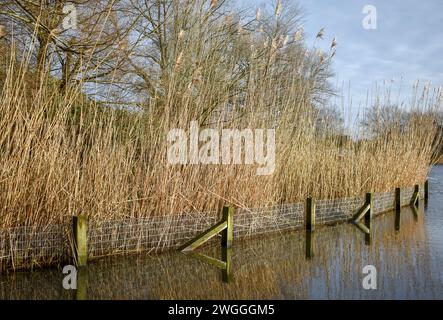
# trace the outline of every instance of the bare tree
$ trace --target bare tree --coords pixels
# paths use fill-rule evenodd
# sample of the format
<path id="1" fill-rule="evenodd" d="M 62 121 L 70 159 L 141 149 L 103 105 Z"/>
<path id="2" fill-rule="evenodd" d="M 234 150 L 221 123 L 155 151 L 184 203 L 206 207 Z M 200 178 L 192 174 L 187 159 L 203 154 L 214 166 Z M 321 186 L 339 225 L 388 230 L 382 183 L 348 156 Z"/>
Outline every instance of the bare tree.
<path id="1" fill-rule="evenodd" d="M 366 110 L 364 119 L 362 122 L 362 126 L 370 132 L 371 134 L 376 135 L 384 134 L 390 131 L 395 129 L 402 130 L 406 127 L 411 117 L 411 113 L 403 109 L 398 105 L 380 105 L 376 104 Z"/>
<path id="2" fill-rule="evenodd" d="M 303 86 L 299 100 L 319 103 L 329 89 L 326 81 L 330 75 L 329 58 L 304 48 L 300 23 L 300 11 L 298 6 L 276 0 L 274 7 L 264 7 L 260 14 L 236 7 L 227 0 L 14 0 L 6 0 L 0 11 L 0 23 L 4 20 L 7 31 L 6 41 L 10 43 L 14 40 L 19 48 L 18 59 L 24 59 L 23 52 L 31 45 L 32 61 L 37 77 L 47 73 L 60 80 L 60 89 L 64 90 L 72 83 L 84 83 L 84 92 L 103 102 L 119 104 L 143 106 L 160 114 L 176 117 L 182 116 L 183 110 L 176 107 L 182 105 L 191 106 L 199 101 L 200 97 L 207 97 L 205 107 L 196 114 L 191 109 L 188 116 L 207 121 L 216 113 L 223 113 L 227 110 L 234 110 L 236 115 L 253 111 L 244 109 L 252 99 L 262 99 L 267 108 L 264 112 L 280 116 L 286 101 L 274 99 L 281 96 L 278 91 L 263 95 L 263 88 L 270 83 L 279 84 L 275 90 Z M 67 7 L 75 8 L 77 19 L 75 28 L 66 28 L 64 24 L 71 14 Z M 293 113 L 297 112 L 295 102 Z"/>
<path id="3" fill-rule="evenodd" d="M 131 26 L 119 20 L 123 8 L 119 5 L 123 2 L 119 0 L 108 0 L 104 1 L 96 0 L 6 0 L 0 11 L 0 16 L 9 30 L 7 37 L 8 42 L 16 41 L 18 48 L 18 58 L 23 60 L 27 48 L 33 48 L 31 61 L 35 68 L 38 78 L 46 72 L 60 79 L 60 88 L 64 89 L 70 82 L 92 82 L 109 77 L 117 78 L 116 71 L 124 64 L 125 58 L 118 49 L 124 46 Z M 75 19 L 77 20 L 67 23 L 67 19 Z"/>

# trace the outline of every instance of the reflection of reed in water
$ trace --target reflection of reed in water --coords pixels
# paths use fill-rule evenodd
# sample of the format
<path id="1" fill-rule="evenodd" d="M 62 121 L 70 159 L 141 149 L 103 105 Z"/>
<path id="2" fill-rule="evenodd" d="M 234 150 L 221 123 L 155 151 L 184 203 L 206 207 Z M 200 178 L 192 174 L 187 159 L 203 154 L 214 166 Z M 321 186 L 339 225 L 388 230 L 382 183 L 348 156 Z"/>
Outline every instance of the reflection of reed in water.
<path id="1" fill-rule="evenodd" d="M 90 265 L 83 271 L 88 273 L 88 287 L 87 294 L 89 299 L 297 299 L 320 298 L 430 298 L 435 297 L 435 285 L 428 277 L 431 271 L 422 210 L 416 222 L 408 208 L 402 210 L 402 223 L 400 232 L 395 232 L 395 214 L 386 214 L 374 220 L 373 244 L 369 247 L 364 244 L 363 234 L 353 226 L 346 224 L 331 228 L 319 228 L 315 245 L 316 256 L 310 260 L 305 260 L 304 231 L 236 243 L 233 252 L 233 281 L 228 285 L 222 282 L 220 271 L 212 266 L 181 254 L 171 253 L 153 257 L 139 256 L 111 258 Z M 17 299 L 74 298 L 75 294 L 61 288 L 63 274 L 53 270 L 34 273 L 18 273 L 11 278 L 1 280 L 0 299 Z M 362 289 L 362 268 L 368 264 L 376 266 L 378 273 L 378 290 L 368 291 Z M 215 257 L 221 256 L 215 239 L 213 245 L 202 249 L 202 253 Z"/>

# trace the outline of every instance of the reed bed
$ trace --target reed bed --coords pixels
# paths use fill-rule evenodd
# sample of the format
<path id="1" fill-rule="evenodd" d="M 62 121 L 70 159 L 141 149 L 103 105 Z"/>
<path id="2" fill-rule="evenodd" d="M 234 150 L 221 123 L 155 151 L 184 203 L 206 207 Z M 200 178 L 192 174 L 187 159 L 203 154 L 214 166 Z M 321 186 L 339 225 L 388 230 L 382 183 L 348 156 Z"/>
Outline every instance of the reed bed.
<path id="1" fill-rule="evenodd" d="M 404 128 L 397 127 L 371 138 L 357 141 L 350 140 L 342 142 L 340 137 L 323 135 L 317 131 L 312 116 L 312 106 L 296 101 L 298 89 L 291 88 L 278 99 L 284 101 L 284 111 L 275 125 L 275 119 L 262 119 L 255 111 L 243 116 L 240 121 L 217 122 L 213 127 L 246 128 L 276 128 L 276 165 L 273 175 L 258 176 L 254 166 L 242 165 L 169 165 L 166 159 L 168 144 L 166 140 L 168 128 L 185 128 L 186 121 L 180 118 L 175 121 L 138 112 L 107 109 L 89 102 L 78 103 L 79 93 L 74 91 L 61 95 L 43 86 L 33 93 L 32 101 L 25 96 L 27 91 L 24 81 L 12 82 L 20 71 L 11 71 L 0 98 L 0 183 L 1 211 L 0 228 L 19 226 L 40 226 L 63 223 L 71 216 L 82 213 L 94 220 L 161 215 L 172 215 L 185 212 L 202 212 L 218 210 L 223 203 L 248 208 L 303 201 L 308 196 L 324 199 L 361 195 L 368 191 L 381 192 L 423 183 L 434 160 L 439 143 L 439 127 L 430 114 L 425 112 L 415 113 Z M 274 83 L 269 83 L 263 91 L 273 96 Z M 260 99 L 250 102 L 256 106 L 265 103 Z M 197 104 L 203 108 L 206 104 L 204 100 Z"/>
<path id="2" fill-rule="evenodd" d="M 22 226 L 43 227 L 66 223 L 73 215 L 84 214 L 93 222 L 124 218 L 161 216 L 168 217 L 186 212 L 212 212 L 227 204 L 244 208 L 251 208 L 304 201 L 309 195 L 318 199 L 329 199 L 362 195 L 366 192 L 383 192 L 424 182 L 440 148 L 440 128 L 436 114 L 442 103 L 442 92 L 425 87 L 422 93 L 415 89 L 414 97 L 405 108 L 409 111 L 407 120 L 393 117 L 389 125 L 373 126 L 360 131 L 360 138 L 344 138 L 342 132 L 332 131 L 333 119 L 319 117 L 319 110 L 330 94 L 328 83 L 334 44 L 328 54 L 320 53 L 313 48 L 307 49 L 299 36 L 289 43 L 276 32 L 271 40 L 259 34 L 247 34 L 234 23 L 228 25 L 201 22 L 185 33 L 179 30 L 171 40 L 175 45 L 165 69 L 155 85 L 158 89 L 134 108 L 120 108 L 89 98 L 86 84 L 79 80 L 60 89 L 59 80 L 48 72 L 33 72 L 30 51 L 17 56 L 14 46 L 10 48 L 0 96 L 0 229 Z M 201 128 L 275 129 L 276 147 L 275 171 L 270 175 L 258 176 L 255 165 L 172 165 L 167 162 L 168 132 L 175 128 L 188 129 L 190 122 L 196 120 Z M 377 109 L 389 104 L 390 96 L 375 97 Z"/>

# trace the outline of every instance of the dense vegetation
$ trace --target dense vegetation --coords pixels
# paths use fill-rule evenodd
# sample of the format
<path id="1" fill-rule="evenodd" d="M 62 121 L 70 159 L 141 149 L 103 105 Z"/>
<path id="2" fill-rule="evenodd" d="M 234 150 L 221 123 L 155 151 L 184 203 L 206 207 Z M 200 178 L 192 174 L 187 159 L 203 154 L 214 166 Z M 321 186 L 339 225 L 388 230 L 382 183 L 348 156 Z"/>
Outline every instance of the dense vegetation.
<path id="1" fill-rule="evenodd" d="M 246 207 L 302 201 L 308 196 L 319 198 L 333 198 L 387 190 L 424 182 L 440 144 L 440 128 L 436 114 L 442 102 L 442 93 L 427 86 L 420 93 L 416 87 L 415 99 L 401 109 L 388 107 L 389 98 L 375 99 L 362 128 L 366 134 L 360 141 L 344 135 L 343 124 L 327 104 L 333 91 L 327 80 L 331 77 L 331 64 L 337 44 L 332 40 L 330 52 L 322 52 L 305 44 L 296 6 L 283 9 L 279 1 L 271 8 L 265 8 L 253 14 L 240 10 L 232 13 L 233 6 L 225 1 L 170 0 L 152 1 L 148 0 L 78 1 L 78 25 L 76 30 L 61 30 L 65 1 L 22 1 L 5 1 L 0 11 L 0 24 L 4 25 L 0 46 L 2 50 L 0 70 L 1 91 L 0 100 L 0 228 L 22 225 L 43 226 L 65 221 L 69 216 L 84 212 L 93 220 L 132 216 L 171 215 L 182 212 L 215 210 L 225 203 Z M 236 165 L 170 165 L 167 161 L 167 134 L 171 128 L 188 128 L 191 120 L 197 120 L 201 128 L 272 128 L 276 130 L 276 169 L 273 175 L 258 176 L 254 166 Z M 320 30 L 315 41 L 324 41 L 324 30 Z"/>

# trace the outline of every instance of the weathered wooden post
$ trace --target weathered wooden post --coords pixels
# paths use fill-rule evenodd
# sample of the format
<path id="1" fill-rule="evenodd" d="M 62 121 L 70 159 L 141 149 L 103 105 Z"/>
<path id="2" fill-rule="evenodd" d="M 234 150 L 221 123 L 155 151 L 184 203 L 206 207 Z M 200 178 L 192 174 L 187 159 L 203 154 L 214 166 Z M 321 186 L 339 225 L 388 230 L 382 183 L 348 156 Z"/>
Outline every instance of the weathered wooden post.
<path id="1" fill-rule="evenodd" d="M 232 253 L 233 231 L 233 218 L 234 208 L 226 206 L 223 206 L 222 218 L 219 222 L 188 242 L 180 248 L 181 251 L 187 254 L 212 265 L 222 270 L 222 282 L 229 283 L 232 279 L 231 267 Z M 193 251 L 200 246 L 219 233 L 221 234 L 221 251 L 222 261 L 206 255 L 194 252 Z"/>
<path id="2" fill-rule="evenodd" d="M 227 225 L 226 229 L 223 230 L 221 234 L 222 235 L 221 244 L 222 246 L 227 248 L 231 248 L 233 239 L 233 213 L 234 209 L 231 207 L 224 206 L 223 209 L 223 221 L 226 221 Z"/>
<path id="3" fill-rule="evenodd" d="M 81 267 L 86 266 L 87 262 L 87 218 L 85 215 L 73 216 L 73 227 L 74 241 L 75 257 L 77 262 L 77 266 Z"/>
<path id="4" fill-rule="evenodd" d="M 315 231 L 315 215 L 316 207 L 315 202 L 312 198 L 308 198 L 306 204 L 306 229 L 311 231 Z"/>
<path id="5" fill-rule="evenodd" d="M 426 180 L 424 184 L 424 196 L 425 204 L 427 204 L 429 197 L 429 180 Z"/>
<path id="6" fill-rule="evenodd" d="M 306 257 L 311 259 L 314 255 L 314 246 L 313 235 L 315 231 L 315 213 L 316 209 L 315 202 L 312 198 L 307 198 L 306 205 Z"/>
<path id="7" fill-rule="evenodd" d="M 366 245 L 370 245 L 371 243 L 371 226 L 372 222 L 373 204 L 373 194 L 371 193 L 367 193 L 366 196 L 366 205 L 369 205 L 369 208 L 365 214 L 364 219 L 366 228 L 370 231 L 367 233 L 365 233 L 365 241 Z"/>
<path id="8" fill-rule="evenodd" d="M 400 188 L 396 188 L 395 191 L 395 230 L 398 231 L 400 230 L 401 216 L 401 190 Z"/>

